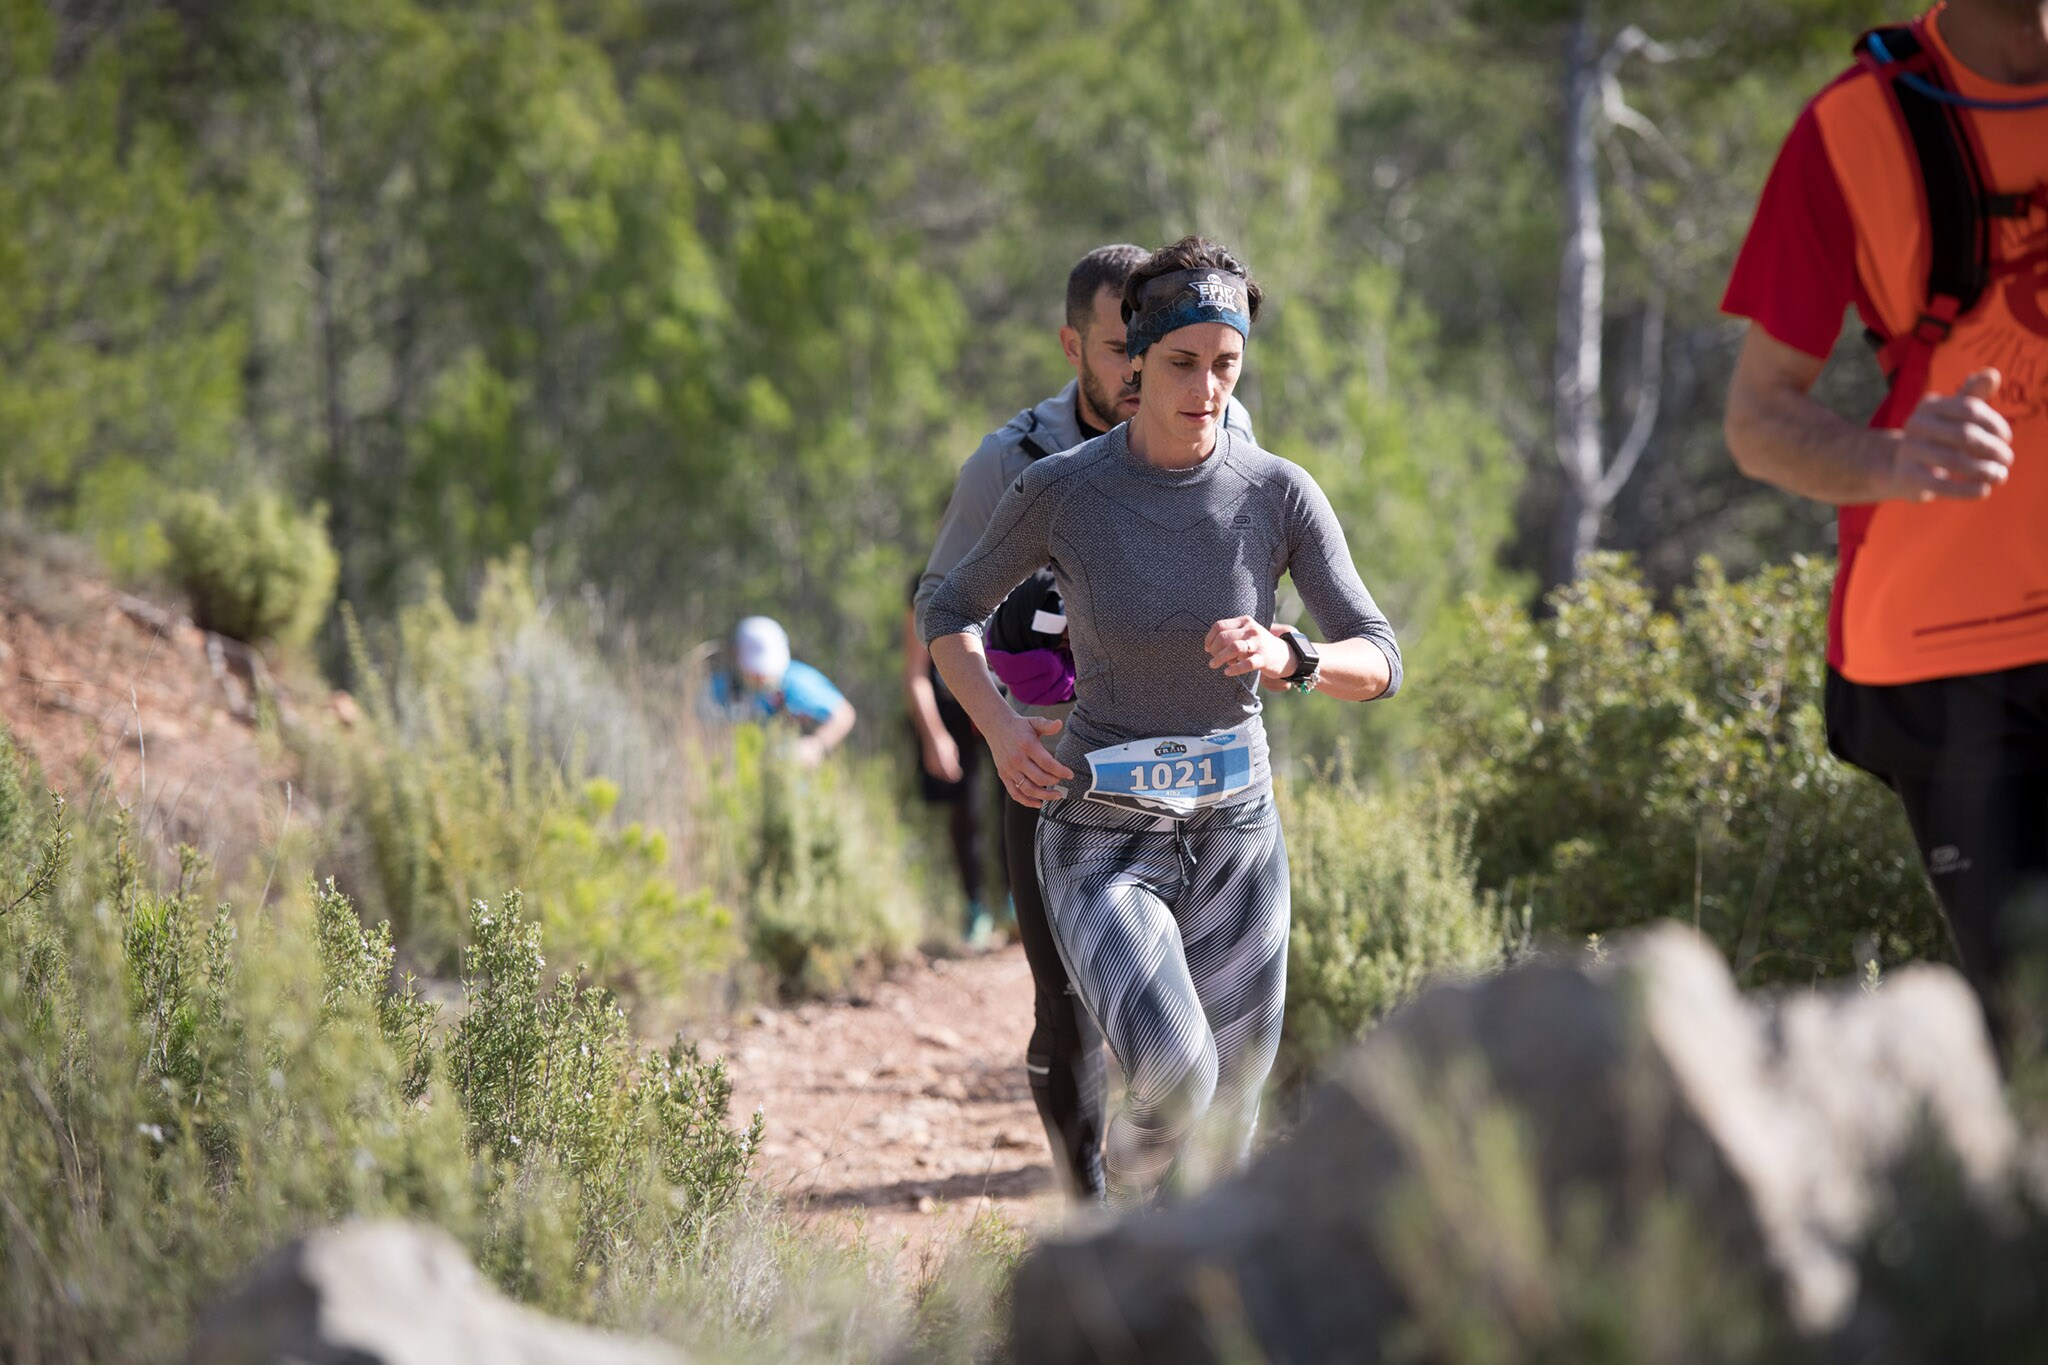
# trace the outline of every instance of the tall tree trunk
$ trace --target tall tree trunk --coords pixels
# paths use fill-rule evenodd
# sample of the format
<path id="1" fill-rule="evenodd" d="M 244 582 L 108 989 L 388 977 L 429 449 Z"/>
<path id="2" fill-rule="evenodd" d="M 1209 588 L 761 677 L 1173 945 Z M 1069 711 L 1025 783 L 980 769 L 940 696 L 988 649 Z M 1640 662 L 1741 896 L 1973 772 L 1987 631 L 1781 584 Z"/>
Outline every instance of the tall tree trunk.
<path id="1" fill-rule="evenodd" d="M 360 610 L 364 600 L 362 555 L 356 541 L 356 486 L 350 456 L 344 396 L 342 325 L 336 295 L 336 211 L 326 114 L 327 55 L 315 39 L 315 51 L 303 54 L 296 74 L 311 205 L 310 239 L 315 339 L 325 448 L 318 483 L 329 510 L 329 531 L 340 560 L 340 599 Z"/>
<path id="2" fill-rule="evenodd" d="M 1575 579 L 1581 561 L 1595 547 L 1605 503 L 1600 497 L 1603 451 L 1601 400 L 1605 265 L 1604 227 L 1595 168 L 1602 94 L 1598 20 L 1593 0 L 1583 0 L 1569 32 L 1564 109 L 1564 245 L 1560 267 L 1553 387 L 1554 440 L 1564 480 L 1555 524 L 1549 578 L 1553 584 Z"/>

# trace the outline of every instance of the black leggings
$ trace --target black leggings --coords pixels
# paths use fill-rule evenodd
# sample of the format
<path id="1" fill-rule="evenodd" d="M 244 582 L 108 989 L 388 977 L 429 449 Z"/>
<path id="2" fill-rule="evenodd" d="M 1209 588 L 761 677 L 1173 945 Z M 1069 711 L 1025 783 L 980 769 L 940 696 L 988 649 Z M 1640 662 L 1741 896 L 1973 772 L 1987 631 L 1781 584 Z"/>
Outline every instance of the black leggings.
<path id="1" fill-rule="evenodd" d="M 1018 930 L 1033 977 L 1035 1026 L 1028 1045 L 1026 1063 L 1031 1092 L 1053 1152 L 1056 1170 L 1070 1196 L 1098 1200 L 1104 1192 L 1102 1157 L 1105 1118 L 1105 1070 L 1100 1036 L 1072 988 L 1049 923 L 1033 853 L 1039 813 L 1004 796 L 1002 803 L 1005 853 Z"/>
<path id="2" fill-rule="evenodd" d="M 1125 1078 L 1123 1101 L 1105 1135 L 1106 1203 L 1116 1210 L 1143 1207 L 1171 1182 L 1185 1188 L 1184 1169 L 1235 1168 L 1249 1156 L 1263 1084 L 1276 1055 L 1283 1017 L 1289 914 L 1289 877 L 1284 841 L 1271 796 L 1204 810 L 1183 821 L 1068 800 L 1042 813 L 1037 831 L 1039 872 L 1052 928 L 1088 1016 L 1103 1030 Z"/>
<path id="3" fill-rule="evenodd" d="M 988 784 L 982 773 L 987 748 L 965 711 L 951 697 L 940 697 L 937 706 L 939 718 L 956 745 L 962 776 L 954 783 L 934 776 L 923 767 L 923 751 L 913 732 L 912 759 L 924 802 L 947 805 L 947 830 L 955 865 L 970 914 L 986 910 L 982 831 L 986 816 Z"/>
<path id="4" fill-rule="evenodd" d="M 2023 984 L 2015 978 L 2048 948 L 2048 662 L 1997 672 L 1885 686 L 1852 683 L 1830 668 L 1826 685 L 1828 737 L 1832 752 L 1888 783 L 1900 798 L 1913 830 L 1927 876 L 1942 906 L 1962 970 L 1980 1000 L 2002 1059 L 2010 1063 L 2015 1019 L 2011 993 Z"/>
<path id="5" fill-rule="evenodd" d="M 1980 999 L 2002 1056 L 2011 1045 L 2011 1004 L 2005 994 L 2018 984 L 2014 973 L 2048 946 L 2048 768 L 2009 776 L 1890 779 L 1907 813 L 1929 878 L 1945 912 L 1963 972 Z"/>

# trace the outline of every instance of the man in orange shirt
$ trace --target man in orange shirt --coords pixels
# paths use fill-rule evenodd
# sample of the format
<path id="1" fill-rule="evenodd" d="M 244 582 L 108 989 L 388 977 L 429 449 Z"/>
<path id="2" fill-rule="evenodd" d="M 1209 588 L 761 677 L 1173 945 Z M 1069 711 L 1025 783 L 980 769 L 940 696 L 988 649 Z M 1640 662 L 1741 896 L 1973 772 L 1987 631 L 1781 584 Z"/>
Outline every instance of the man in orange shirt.
<path id="1" fill-rule="evenodd" d="M 1831 749 L 1888 782 L 1901 797 L 1969 978 L 2002 1039 L 2004 994 L 2019 953 L 2048 943 L 2048 180 L 2048 1 L 1949 0 L 1913 24 L 1875 31 L 1858 42 L 1858 63 L 1809 103 L 1788 137 L 1764 191 L 1722 307 L 1750 321 L 1728 401 L 1725 434 L 1746 474 L 1840 508 L 1839 567 L 1830 618 L 1827 712 Z M 1852 304 L 1878 344 L 1891 393 L 1867 428 L 1842 419 L 1809 395 Z"/>

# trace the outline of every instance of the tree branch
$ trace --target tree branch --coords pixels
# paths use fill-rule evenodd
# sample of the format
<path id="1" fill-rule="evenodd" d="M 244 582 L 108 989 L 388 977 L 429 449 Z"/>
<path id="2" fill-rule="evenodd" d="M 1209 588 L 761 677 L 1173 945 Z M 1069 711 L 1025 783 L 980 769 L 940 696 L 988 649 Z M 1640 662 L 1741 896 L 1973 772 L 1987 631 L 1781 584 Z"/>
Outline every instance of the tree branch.
<path id="1" fill-rule="evenodd" d="M 1637 25 L 1629 25 L 1620 31 L 1602 55 L 1599 72 L 1603 119 L 1611 126 L 1627 129 L 1643 139 L 1675 172 L 1682 175 L 1689 172 L 1689 165 L 1653 121 L 1627 103 L 1619 78 L 1619 72 L 1623 64 L 1632 57 L 1639 56 L 1652 64 L 1661 65 L 1702 54 L 1707 48 L 1702 44 L 1667 45 L 1652 39 Z"/>
<path id="2" fill-rule="evenodd" d="M 1597 500 L 1602 507 L 1612 502 L 1632 475 L 1653 434 L 1662 403 L 1664 304 L 1661 290 L 1653 289 L 1648 296 L 1640 341 L 1638 376 L 1631 388 L 1631 418 L 1629 428 L 1612 461 L 1598 483 Z"/>

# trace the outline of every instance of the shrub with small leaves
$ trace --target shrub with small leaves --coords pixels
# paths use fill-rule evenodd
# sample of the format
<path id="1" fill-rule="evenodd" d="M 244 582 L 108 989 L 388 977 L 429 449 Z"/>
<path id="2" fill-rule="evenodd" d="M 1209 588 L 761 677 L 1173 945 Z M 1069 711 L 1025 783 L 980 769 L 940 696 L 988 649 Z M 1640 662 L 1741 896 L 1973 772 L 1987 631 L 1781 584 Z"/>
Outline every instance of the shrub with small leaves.
<path id="1" fill-rule="evenodd" d="M 1829 566 L 1803 558 L 1732 584 L 1710 560 L 1669 612 L 1659 609 L 1639 574 L 1622 558 L 1598 555 L 1580 580 L 1553 593 L 1548 617 L 1533 621 L 1514 603 L 1479 604 L 1453 685 L 1428 692 L 1437 758 L 1469 823 L 1478 884 L 1532 910 L 1537 931 L 1573 939 L 1668 915 L 1696 924 L 1723 947 L 1747 982 L 1861 975 L 1866 964 L 1945 955 L 1945 936 L 1897 802 L 1882 785 L 1828 754 L 1822 708 Z"/>
<path id="2" fill-rule="evenodd" d="M 20 773 L 20 758 L 7 731 L 0 726 L 0 893 L 8 893 L 8 880 L 16 869 L 25 869 L 27 853 L 34 835 L 34 811 L 27 797 Z"/>
<path id="3" fill-rule="evenodd" d="M 1366 793 L 1339 767 L 1316 777 L 1276 784 L 1289 852 L 1291 907 L 1285 1023 L 1274 1077 L 1284 1088 L 1302 1084 L 1334 1049 L 1356 1038 L 1436 976 L 1479 973 L 1496 969 L 1507 959 L 1507 923 L 1493 896 L 1475 889 L 1468 831 L 1439 790 L 1420 780 L 1396 793 Z"/>
<path id="4" fill-rule="evenodd" d="M 87 830 L 89 856 L 53 870 L 41 857 L 31 873 L 50 889 L 0 919 L 0 1129 L 0 1163 L 9 1173 L 6 1234 L 0 1236 L 0 1359 L 145 1360 L 176 1358 L 195 1311 L 277 1242 L 340 1214 L 401 1214 L 435 1220 L 473 1241 L 476 1191 L 453 1104 L 415 1106 L 406 1102 L 407 1078 L 366 1011 L 323 1012 L 321 999 L 332 990 L 289 902 L 245 936 L 228 910 L 204 899 L 205 862 L 186 850 L 174 889 L 152 887 L 130 831 L 119 821 L 110 833 Z M 70 843 L 44 838 L 38 846 L 68 860 Z"/>
<path id="5" fill-rule="evenodd" d="M 419 1099 L 426 1091 L 432 1063 L 436 1007 L 421 997 L 414 977 L 410 972 L 394 987 L 391 976 L 394 953 L 388 921 L 369 931 L 363 929 L 351 903 L 330 880 L 311 889 L 315 915 L 315 938 L 323 975 L 322 1013 L 328 1020 L 351 1011 L 362 1011 L 375 1019 L 380 1033 L 404 1067 L 403 1096 L 409 1102 Z"/>
<path id="6" fill-rule="evenodd" d="M 834 760 L 810 769 L 798 762 L 784 730 L 749 724 L 734 727 L 730 764 L 713 785 L 707 823 L 729 836 L 723 854 L 739 887 L 750 953 L 785 995 L 830 994 L 907 956 L 931 912 L 908 851 L 904 828 L 875 771 L 852 760 Z"/>
<path id="7" fill-rule="evenodd" d="M 274 492 L 256 488 L 228 507 L 208 493 L 184 493 L 173 501 L 163 523 L 172 578 L 190 597 L 196 622 L 205 628 L 251 644 L 273 640 L 286 644 L 303 643 L 321 623 L 333 597 L 339 564 L 324 527 L 325 510 L 317 506 L 309 516 L 295 512 Z"/>
<path id="8" fill-rule="evenodd" d="M 196 1316 L 283 1242 L 343 1218 L 407 1217 L 445 1228 L 503 1290 L 557 1315 L 668 1335 L 719 1359 L 885 1359 L 905 1329 L 906 1305 L 874 1290 L 889 1277 L 867 1252 L 800 1235 L 748 1182 L 764 1121 L 731 1122 L 731 1078 L 684 1042 L 638 1057 L 609 993 L 564 980 L 546 986 L 540 935 L 514 896 L 477 929 L 457 1035 L 437 1053 L 435 1012 L 406 981 L 393 991 L 390 926 L 369 929 L 334 884 L 313 884 L 241 918 L 210 898 L 207 864 L 186 850 L 174 888 L 160 889 L 126 821 L 82 822 L 76 838 L 61 798 L 36 816 L 0 724 L 0 784 L 12 861 L 0 862 L 0 1345 L 0 1360 L 122 1364 L 183 1358 Z"/>
<path id="9" fill-rule="evenodd" d="M 664 1053 L 649 1054 L 643 1061 L 637 1089 L 637 1102 L 660 1178 L 672 1192 L 661 1212 L 661 1240 L 670 1255 L 680 1257 L 700 1246 L 717 1221 L 738 1203 L 766 1128 L 763 1114 L 757 1110 L 743 1130 L 730 1127 L 732 1083 L 723 1059 L 702 1060 L 695 1045 L 677 1041 Z"/>
<path id="10" fill-rule="evenodd" d="M 600 1268 L 631 1248 L 657 1243 L 673 1255 L 685 1252 L 740 1195 L 762 1135 L 759 1115 L 743 1133 L 728 1128 L 730 1085 L 721 1063 L 701 1064 L 693 1050 L 680 1044 L 640 1060 L 637 1071 L 626 1017 L 606 990 L 584 986 L 566 971 L 546 986 L 539 925 L 524 918 L 522 897 L 513 891 L 495 909 L 480 900 L 473 905 L 464 976 L 466 1010 L 448 1045 L 450 1079 L 462 1104 L 472 1145 L 497 1160 L 567 1181 L 577 1194 L 579 1263 Z M 495 1252 L 500 1273 L 512 1276 L 525 1254 L 525 1236 L 515 1227 Z"/>
<path id="11" fill-rule="evenodd" d="M 394 937 L 412 957 L 454 970 L 467 937 L 466 906 L 516 885 L 552 948 L 634 1003 L 652 993 L 677 1002 L 703 996 L 740 954 L 735 918 L 706 885 L 691 886 L 663 828 L 622 808 L 628 779 L 643 797 L 675 777 L 656 756 L 676 749 L 598 658 L 580 651 L 555 630 L 514 563 L 493 569 L 475 623 L 460 622 L 444 602 L 430 601 L 404 611 L 382 665 L 351 620 L 350 636 L 367 720 L 333 754 L 341 774 L 331 802 L 349 811 L 350 843 L 367 855 L 344 879 L 394 922 Z M 598 753 L 581 745 L 584 732 L 599 736 Z M 629 773 L 602 767 L 632 756 Z M 673 796 L 679 814 L 688 797 Z"/>

